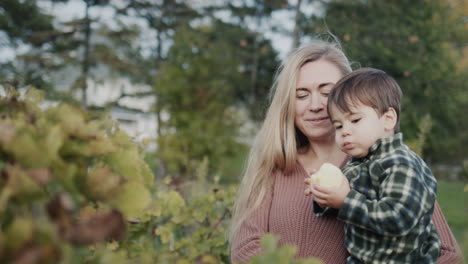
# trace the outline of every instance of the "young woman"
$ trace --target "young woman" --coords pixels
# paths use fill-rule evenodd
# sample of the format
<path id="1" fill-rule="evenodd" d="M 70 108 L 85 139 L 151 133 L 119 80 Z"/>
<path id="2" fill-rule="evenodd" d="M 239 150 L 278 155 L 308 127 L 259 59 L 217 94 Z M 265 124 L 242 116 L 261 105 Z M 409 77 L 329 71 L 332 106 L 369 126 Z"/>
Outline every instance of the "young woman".
<path id="1" fill-rule="evenodd" d="M 325 161 L 342 167 L 348 158 L 334 143 L 334 129 L 327 115 L 327 97 L 336 82 L 343 76 L 351 71 L 350 63 L 337 44 L 324 42 L 316 42 L 310 45 L 300 48 L 290 54 L 280 68 L 273 87 L 273 97 L 265 119 L 252 147 L 246 170 L 242 180 L 235 205 L 230 238 L 231 246 L 231 261 L 236 262 L 245 262 L 262 251 L 259 242 L 260 237 L 266 233 L 272 233 L 280 236 L 280 245 L 295 245 L 298 249 L 297 258 L 317 257 L 328 263 L 345 263 L 348 254 L 344 245 L 343 223 L 331 217 L 317 217 L 313 214 L 311 198 L 304 195 L 304 180 L 312 170 L 317 170 Z M 438 205 L 436 203 L 433 220 L 441 239 L 441 254 L 437 263 L 456 263 L 462 261 L 460 250 Z"/>

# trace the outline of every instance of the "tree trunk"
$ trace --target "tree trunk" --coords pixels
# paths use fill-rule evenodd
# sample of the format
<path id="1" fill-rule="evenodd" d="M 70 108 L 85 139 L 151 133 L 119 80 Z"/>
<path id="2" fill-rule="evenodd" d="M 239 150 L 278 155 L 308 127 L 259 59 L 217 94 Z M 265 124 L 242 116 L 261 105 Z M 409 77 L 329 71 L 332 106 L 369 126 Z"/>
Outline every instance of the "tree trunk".
<path id="1" fill-rule="evenodd" d="M 82 66 L 82 80 L 83 78 L 82 87 L 82 104 L 85 108 L 87 105 L 87 82 L 89 70 L 89 51 L 90 47 L 91 27 L 91 22 L 89 18 L 90 1 L 85 1 L 86 3 L 85 18 L 85 29 L 84 50 Z"/>
<path id="2" fill-rule="evenodd" d="M 292 50 L 293 50 L 299 47 L 300 43 L 300 25 L 301 13 L 300 9 L 301 9 L 302 0 L 298 0 L 296 6 L 295 20 L 295 24 L 293 33 L 293 37 Z"/>
<path id="3" fill-rule="evenodd" d="M 155 67 L 156 75 L 157 76 L 159 70 L 162 63 L 162 30 L 159 28 L 157 28 L 157 32 L 156 39 L 157 37 L 157 42 L 156 53 L 157 51 L 154 67 Z M 159 102 L 160 98 L 155 86 L 155 93 L 156 99 L 155 104 L 155 108 L 157 131 L 157 137 L 160 137 L 162 135 L 162 131 L 161 127 L 162 123 L 161 118 L 161 108 Z M 166 166 L 164 161 L 159 157 L 157 161 L 158 165 L 158 171 L 156 177 L 157 180 L 162 180 L 166 174 Z M 158 25 L 154 25 L 157 26 L 162 24 L 162 16 L 159 19 Z"/>
<path id="4" fill-rule="evenodd" d="M 257 81 L 258 77 L 259 59 L 259 47 L 260 41 L 259 36 L 260 38 L 259 30 L 261 26 L 262 18 L 263 14 L 261 10 L 259 10 L 259 7 L 256 7 L 256 18 L 257 30 L 256 30 L 254 38 L 253 57 L 252 69 L 250 79 L 250 85 L 252 92 L 252 94 L 255 94 L 257 89 L 256 86 Z M 256 100 L 252 100 L 252 102 L 254 101 Z"/>

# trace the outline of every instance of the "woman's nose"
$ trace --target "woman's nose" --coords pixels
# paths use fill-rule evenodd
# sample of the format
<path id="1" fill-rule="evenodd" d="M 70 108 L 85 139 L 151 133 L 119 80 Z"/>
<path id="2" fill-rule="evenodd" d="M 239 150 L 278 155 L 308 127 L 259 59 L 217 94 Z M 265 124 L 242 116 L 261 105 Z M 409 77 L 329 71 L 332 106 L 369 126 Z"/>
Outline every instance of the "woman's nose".
<path id="1" fill-rule="evenodd" d="M 310 97 L 309 106 L 309 110 L 315 112 L 316 112 L 320 111 L 324 109 L 324 105 L 321 98 L 319 96 L 312 94 Z"/>

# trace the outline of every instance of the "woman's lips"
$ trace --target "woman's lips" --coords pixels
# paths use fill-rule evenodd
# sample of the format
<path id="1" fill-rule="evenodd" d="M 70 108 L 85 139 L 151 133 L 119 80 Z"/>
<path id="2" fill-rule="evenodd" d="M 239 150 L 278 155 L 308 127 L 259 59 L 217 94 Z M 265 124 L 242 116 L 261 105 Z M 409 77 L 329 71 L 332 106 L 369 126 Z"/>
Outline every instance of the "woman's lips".
<path id="1" fill-rule="evenodd" d="M 320 118 L 306 119 L 306 121 L 312 124 L 316 125 L 325 123 L 329 122 L 329 118 L 327 117 L 322 117 Z"/>

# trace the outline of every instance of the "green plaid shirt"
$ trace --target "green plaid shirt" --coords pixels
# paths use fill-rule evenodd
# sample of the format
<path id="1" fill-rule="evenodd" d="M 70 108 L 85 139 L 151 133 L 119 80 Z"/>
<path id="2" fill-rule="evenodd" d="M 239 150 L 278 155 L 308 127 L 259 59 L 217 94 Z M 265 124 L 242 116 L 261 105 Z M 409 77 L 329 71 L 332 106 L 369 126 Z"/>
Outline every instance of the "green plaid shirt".
<path id="1" fill-rule="evenodd" d="M 337 214 L 337 218 L 345 222 L 345 244 L 351 255 L 346 263 L 436 263 L 440 250 L 440 240 L 431 219 L 436 198 L 437 183 L 430 170 L 423 160 L 403 143 L 403 137 L 400 132 L 391 137 L 378 140 L 370 149 L 368 155 L 363 158 L 352 158 L 342 170 L 349 180 L 351 190 L 340 209 L 321 208 L 314 202 L 314 210 L 317 215 L 332 213 Z"/>

